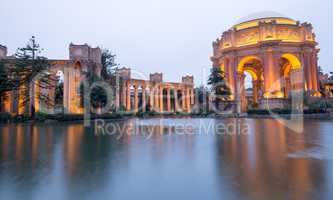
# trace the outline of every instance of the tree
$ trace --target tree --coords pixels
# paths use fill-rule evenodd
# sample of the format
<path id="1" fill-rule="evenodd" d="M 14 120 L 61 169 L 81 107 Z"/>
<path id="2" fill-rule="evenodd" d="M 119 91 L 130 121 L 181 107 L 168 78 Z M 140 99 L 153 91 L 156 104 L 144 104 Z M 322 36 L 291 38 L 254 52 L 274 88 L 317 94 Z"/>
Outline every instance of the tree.
<path id="1" fill-rule="evenodd" d="M 82 83 L 80 86 L 80 90 L 81 102 L 81 106 L 84 106 L 84 100 L 89 101 L 93 108 L 99 108 L 104 107 L 107 103 L 107 94 L 106 89 L 100 86 L 93 86 L 94 84 L 95 83 L 103 80 L 103 77 L 99 77 L 93 70 L 89 70 L 85 73 L 86 81 L 86 85 Z M 89 63 L 89 65 L 88 69 L 93 69 L 95 68 L 94 63 Z M 90 112 L 90 108 L 86 107 L 85 109 L 89 110 Z M 88 88 L 92 90 L 88 92 Z M 89 93 L 91 94 L 89 95 L 85 95 Z"/>
<path id="2" fill-rule="evenodd" d="M 327 79 L 332 80 L 333 80 L 333 72 L 329 72 L 329 78 Z"/>
<path id="3" fill-rule="evenodd" d="M 31 94 L 34 94 L 34 88 L 31 88 L 31 83 L 38 74 L 39 80 L 38 86 L 43 88 L 47 88 L 51 87 L 51 82 L 53 79 L 47 71 L 50 66 L 47 58 L 40 55 L 42 51 L 34 36 L 32 36 L 25 47 L 18 48 L 14 58 L 6 59 L 1 60 L 0 65 L 0 96 L 6 96 L 6 93 L 10 91 L 20 91 L 20 97 L 23 101 L 21 106 L 25 106 L 29 103 L 29 110 L 32 117 L 34 116 L 34 98 L 31 99 Z M 47 102 L 52 102 L 47 95 L 41 94 L 40 98 L 44 99 L 46 103 Z M 30 98 L 32 101 L 30 103 Z"/>
<path id="4" fill-rule="evenodd" d="M 196 88 L 195 89 L 195 95 L 197 99 L 196 99 L 198 107 L 198 112 L 201 113 L 206 113 L 209 109 L 209 98 L 210 94 L 209 90 L 206 86 L 202 85 Z"/>
<path id="5" fill-rule="evenodd" d="M 114 74 L 115 69 L 119 66 L 118 65 L 115 61 L 116 55 L 111 53 L 111 51 L 107 49 L 103 49 L 102 51 L 102 55 L 101 60 L 102 58 L 101 64 L 102 62 L 102 68 L 101 75 L 103 79 L 109 79 L 112 74 Z"/>
<path id="6" fill-rule="evenodd" d="M 102 52 L 101 60 L 102 68 L 101 73 L 101 77 L 97 76 L 95 72 L 92 70 L 88 70 L 85 75 L 86 76 L 87 84 L 86 86 L 92 89 L 90 90 L 92 91 L 86 91 L 86 92 L 90 92 L 90 95 L 85 95 L 85 90 L 84 86 L 85 85 L 81 84 L 80 89 L 81 99 L 81 105 L 84 106 L 84 100 L 90 101 L 90 105 L 91 104 L 93 108 L 99 108 L 104 107 L 107 103 L 108 99 L 107 98 L 107 93 L 105 89 L 105 88 L 98 86 L 91 88 L 92 87 L 93 84 L 97 82 L 102 80 L 106 81 L 112 85 L 113 86 L 116 84 L 117 80 L 116 81 L 115 71 L 119 65 L 115 61 L 116 55 L 111 52 L 111 51 L 107 49 L 103 49 Z M 87 68 L 92 69 L 96 68 L 94 63 L 89 63 L 90 67 Z M 90 107 L 85 109 L 90 110 Z"/>
<path id="7" fill-rule="evenodd" d="M 55 89 L 55 104 L 63 104 L 63 91 L 64 87 L 63 89 L 64 83 L 62 82 L 58 82 Z"/>
<path id="8" fill-rule="evenodd" d="M 99 108 L 104 107 L 107 103 L 107 95 L 105 89 L 99 86 L 97 86 L 93 88 L 92 89 L 90 96 L 91 104 L 94 108 Z"/>
<path id="9" fill-rule="evenodd" d="M 225 101 L 229 99 L 231 94 L 230 88 L 228 86 L 225 80 L 225 75 L 223 71 L 219 68 L 215 67 L 213 69 L 212 67 L 211 73 L 208 80 L 208 85 L 211 85 L 212 92 L 215 94 L 215 99 L 216 107 L 220 101 Z"/>
<path id="10" fill-rule="evenodd" d="M 318 72 L 320 75 L 324 75 L 324 74 L 323 70 L 321 66 L 318 67 Z"/>

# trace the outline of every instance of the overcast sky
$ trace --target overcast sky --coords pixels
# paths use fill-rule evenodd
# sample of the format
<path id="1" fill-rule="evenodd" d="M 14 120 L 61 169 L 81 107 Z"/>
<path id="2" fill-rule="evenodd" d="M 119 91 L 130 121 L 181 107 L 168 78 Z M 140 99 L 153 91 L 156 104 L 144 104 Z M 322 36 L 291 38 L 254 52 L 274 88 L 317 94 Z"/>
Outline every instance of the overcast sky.
<path id="1" fill-rule="evenodd" d="M 212 42 L 241 18 L 250 14 L 263 11 L 275 11 L 302 22 L 312 22 L 321 50 L 319 57 L 319 63 L 325 71 L 333 71 L 333 66 L 330 60 L 332 56 L 333 38 L 332 34 L 333 30 L 333 0 L 228 0 L 206 0 L 202 1 L 190 0 L 60 0 L 0 0 L 0 43 L 8 47 L 9 54 L 13 54 L 17 47 L 23 46 L 32 34 L 36 36 L 41 45 L 45 50 L 43 54 L 49 58 L 62 59 L 68 59 L 68 46 L 70 42 L 77 44 L 87 43 L 93 46 L 112 49 L 117 55 L 117 61 L 123 66 L 127 66 L 147 76 L 151 72 L 164 72 L 164 81 L 179 81 L 182 75 L 190 74 L 195 76 L 195 81 L 198 85 L 206 81 L 207 71 L 211 65 L 210 58 L 212 54 Z"/>

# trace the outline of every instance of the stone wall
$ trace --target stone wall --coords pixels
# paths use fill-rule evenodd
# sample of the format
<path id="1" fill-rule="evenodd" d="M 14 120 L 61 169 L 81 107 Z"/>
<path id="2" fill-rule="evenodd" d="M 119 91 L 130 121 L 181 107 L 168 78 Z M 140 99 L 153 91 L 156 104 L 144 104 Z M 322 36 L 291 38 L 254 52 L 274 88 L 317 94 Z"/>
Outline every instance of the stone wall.
<path id="1" fill-rule="evenodd" d="M 159 83 L 163 82 L 163 74 L 161 73 L 152 73 L 154 74 L 150 74 L 150 81 L 152 82 Z"/>
<path id="2" fill-rule="evenodd" d="M 99 47 L 93 48 L 86 44 L 80 45 L 76 45 L 71 43 L 69 47 L 69 56 L 70 60 L 74 60 L 89 61 L 100 64 L 101 62 L 101 55 L 102 55 L 101 51 Z"/>

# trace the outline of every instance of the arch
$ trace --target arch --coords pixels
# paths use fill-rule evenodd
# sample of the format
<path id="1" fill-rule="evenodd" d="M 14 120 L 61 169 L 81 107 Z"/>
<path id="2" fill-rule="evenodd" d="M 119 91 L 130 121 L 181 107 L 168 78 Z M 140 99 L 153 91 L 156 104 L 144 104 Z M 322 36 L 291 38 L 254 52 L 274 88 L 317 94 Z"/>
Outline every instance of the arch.
<path id="1" fill-rule="evenodd" d="M 240 60 L 240 61 L 237 67 L 237 71 L 241 73 L 242 72 L 244 71 L 244 65 L 249 62 L 253 60 L 257 60 L 261 62 L 262 64 L 262 60 L 259 57 L 254 55 L 249 55 L 251 56 L 246 56 Z"/>
<path id="2" fill-rule="evenodd" d="M 282 88 L 281 88 L 284 92 L 284 96 L 289 98 L 289 94 L 295 87 L 294 83 L 292 83 L 291 78 L 291 73 L 294 69 L 295 70 L 301 69 L 301 63 L 297 56 L 291 53 L 286 53 L 281 55 L 282 62 L 283 64 L 281 68 L 281 77 L 284 81 L 284 84 Z"/>
<path id="3" fill-rule="evenodd" d="M 221 63 L 220 66 L 221 71 L 224 72 L 225 72 L 225 67 L 224 63 Z"/>
<path id="4" fill-rule="evenodd" d="M 237 73 L 241 75 L 244 78 L 240 78 L 241 83 L 242 87 L 241 91 L 239 91 L 241 98 L 241 110 L 245 111 L 250 104 L 249 105 L 250 101 L 252 106 L 257 106 L 258 100 L 260 96 L 259 93 L 260 86 L 258 81 L 263 79 L 262 77 L 263 75 L 261 71 L 263 66 L 263 63 L 261 58 L 255 55 L 251 55 L 247 56 L 244 56 L 239 62 L 237 66 Z M 252 101 L 246 94 L 245 83 L 244 76 L 244 72 L 248 73 L 252 79 Z"/>
<path id="5" fill-rule="evenodd" d="M 244 68 L 243 72 L 244 71 L 245 71 L 249 73 L 254 81 L 258 80 L 258 76 L 256 70 L 255 70 L 252 68 L 247 67 L 249 68 Z"/>
<path id="6" fill-rule="evenodd" d="M 288 53 L 286 53 L 281 56 L 281 57 L 286 59 L 290 62 L 291 66 L 291 69 L 300 69 L 301 67 L 301 63 L 297 56 L 293 55 L 295 54 Z"/>
<path id="7" fill-rule="evenodd" d="M 288 63 L 284 64 L 281 69 L 281 75 L 284 77 L 288 77 L 291 69 L 292 69 L 292 66 L 289 61 Z"/>
<path id="8" fill-rule="evenodd" d="M 262 63 L 261 59 L 258 56 L 252 55 L 248 56 L 244 56 L 246 57 L 242 58 L 237 67 L 237 72 L 239 73 L 243 73 L 244 71 L 248 72 L 251 76 L 253 80 L 258 80 L 258 74 L 257 70 L 251 67 L 246 67 L 245 64 L 254 60 L 256 60 L 260 62 L 261 63 Z"/>
<path id="9" fill-rule="evenodd" d="M 82 67 L 82 65 L 80 61 L 76 61 L 74 65 L 74 68 L 77 69 L 81 69 Z"/>

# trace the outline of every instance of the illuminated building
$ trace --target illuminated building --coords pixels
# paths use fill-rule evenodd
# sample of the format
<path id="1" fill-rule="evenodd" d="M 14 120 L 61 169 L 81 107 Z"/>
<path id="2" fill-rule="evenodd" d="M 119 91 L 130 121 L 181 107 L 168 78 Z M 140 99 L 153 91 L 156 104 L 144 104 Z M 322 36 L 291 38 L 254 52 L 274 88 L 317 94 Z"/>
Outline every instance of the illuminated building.
<path id="1" fill-rule="evenodd" d="M 244 81 L 246 72 L 252 77 L 253 102 L 260 108 L 267 108 L 284 107 L 291 92 L 296 91 L 305 90 L 312 96 L 320 96 L 319 89 L 317 57 L 319 51 L 313 30 L 312 25 L 308 23 L 302 23 L 275 13 L 261 13 L 254 17 L 247 17 L 222 34 L 222 36 L 213 42 L 213 55 L 211 59 L 213 63 L 213 67 L 221 68 L 225 74 L 227 82 L 232 92 L 231 101 L 239 102 L 242 113 L 248 109 L 245 92 Z"/>

